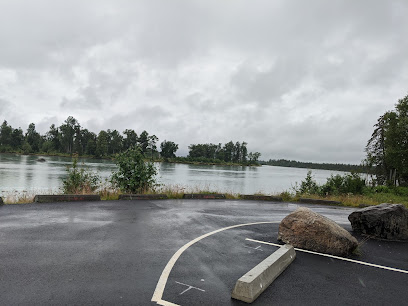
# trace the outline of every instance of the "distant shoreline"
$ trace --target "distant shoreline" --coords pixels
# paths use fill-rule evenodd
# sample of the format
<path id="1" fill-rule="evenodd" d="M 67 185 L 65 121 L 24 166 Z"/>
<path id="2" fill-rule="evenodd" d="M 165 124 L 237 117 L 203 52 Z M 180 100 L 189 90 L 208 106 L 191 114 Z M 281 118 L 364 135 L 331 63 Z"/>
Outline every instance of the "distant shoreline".
<path id="1" fill-rule="evenodd" d="M 320 170 L 341 171 L 345 172 L 368 173 L 367 168 L 362 165 L 345 164 L 337 163 L 320 163 L 306 162 L 302 162 L 291 160 L 280 159 L 278 160 L 260 161 L 261 164 L 264 165 L 284 167 L 295 168 L 300 168 Z"/>
<path id="2" fill-rule="evenodd" d="M 340 171 L 347 172 L 367 173 L 367 169 L 360 165 L 343 164 L 319 163 L 292 161 L 283 159 L 277 160 L 259 161 L 259 164 L 250 164 L 230 163 L 222 162 L 224 163 L 213 162 L 209 162 L 182 160 L 180 159 L 186 159 L 186 157 L 177 157 L 174 159 L 157 159 L 151 160 L 147 158 L 144 160 L 154 162 L 161 162 L 177 164 L 205 165 L 216 166 L 238 166 L 259 167 L 264 165 L 291 168 L 296 168 L 318 170 Z M 76 155 L 59 153 L 31 153 L 27 154 L 16 152 L 1 152 L 0 154 L 11 154 L 31 156 L 45 156 L 73 158 Z M 99 157 L 83 155 L 76 157 L 97 160 L 109 160 L 114 161 L 114 157 Z"/>
<path id="3" fill-rule="evenodd" d="M 145 158 L 145 161 L 150 162 L 181 164 L 205 165 L 234 166 L 243 166 L 256 167 L 263 166 L 260 164 L 251 164 L 229 163 L 206 162 L 194 161 L 189 161 L 185 160 L 185 161 L 170 159 L 153 159 Z M 114 157 L 100 157 L 90 156 L 84 155 L 78 156 L 74 154 L 52 153 L 31 153 L 27 154 L 16 152 L 1 152 L 0 154 L 12 154 L 24 156 L 53 157 L 61 157 L 72 158 L 76 156 L 79 159 L 83 158 L 97 160 L 108 160 L 115 161 Z M 178 158 L 185 158 L 183 157 L 175 157 Z"/>

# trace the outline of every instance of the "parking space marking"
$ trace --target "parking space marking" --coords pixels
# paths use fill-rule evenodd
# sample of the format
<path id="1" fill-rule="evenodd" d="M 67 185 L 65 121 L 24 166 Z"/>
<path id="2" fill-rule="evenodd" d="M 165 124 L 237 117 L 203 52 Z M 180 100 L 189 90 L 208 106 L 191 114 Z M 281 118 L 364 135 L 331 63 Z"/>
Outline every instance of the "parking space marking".
<path id="1" fill-rule="evenodd" d="M 245 246 L 243 247 L 253 249 L 259 251 L 264 251 L 261 249 L 261 245 L 258 245 L 260 246 L 254 248 L 254 247 Z"/>
<path id="2" fill-rule="evenodd" d="M 174 282 L 181 285 L 187 286 L 188 288 L 181 292 L 179 295 L 181 295 L 188 291 L 192 289 L 194 289 L 204 292 L 206 291 L 203 289 L 198 288 L 190 285 L 186 284 L 176 281 Z"/>
<path id="3" fill-rule="evenodd" d="M 214 234 L 230 229 L 246 226 L 265 224 L 279 224 L 281 221 L 274 221 L 270 222 L 260 222 L 241 224 L 231 226 L 219 229 L 203 235 L 189 242 L 180 248 L 171 258 L 165 267 L 160 277 L 153 295 L 151 301 L 156 303 L 160 305 L 178 305 L 173 303 L 163 300 L 162 299 L 165 287 L 170 273 L 176 262 L 183 252 L 189 248 L 190 246 L 203 239 Z"/>
<path id="4" fill-rule="evenodd" d="M 400 269 L 384 266 L 365 262 L 337 256 L 333 255 L 316 252 L 297 248 L 294 249 L 298 251 L 322 256 L 336 259 L 350 262 L 368 266 L 387 270 L 397 272 L 408 274 L 408 271 Z M 263 244 L 280 247 L 283 245 L 273 243 L 256 240 L 248 238 L 245 240 L 250 241 Z"/>

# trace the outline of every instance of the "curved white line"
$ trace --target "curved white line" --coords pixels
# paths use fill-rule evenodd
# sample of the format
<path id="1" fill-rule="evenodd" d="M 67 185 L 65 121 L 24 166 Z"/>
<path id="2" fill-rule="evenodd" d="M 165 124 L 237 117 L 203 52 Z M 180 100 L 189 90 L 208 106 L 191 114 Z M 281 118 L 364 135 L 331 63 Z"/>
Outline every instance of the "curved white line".
<path id="1" fill-rule="evenodd" d="M 170 273 L 176 262 L 183 252 L 192 245 L 201 240 L 207 237 L 220 232 L 223 231 L 234 228 L 253 225 L 264 224 L 281 223 L 280 222 L 260 222 L 241 224 L 227 227 L 219 229 L 203 235 L 189 242 L 180 248 L 171 258 L 165 267 L 160 277 L 153 295 L 151 301 L 163 306 L 178 305 L 176 304 L 162 300 L 163 295 L 166 284 Z"/>
<path id="2" fill-rule="evenodd" d="M 408 271 L 400 269 L 384 266 L 370 263 L 351 259 L 337 256 L 329 254 L 321 253 L 303 249 L 297 248 L 293 248 L 297 251 L 308 253 L 321 256 L 328 257 L 340 260 L 359 264 L 377 268 L 408 274 Z M 273 243 L 256 240 L 248 238 L 245 239 L 248 241 L 250 241 L 263 244 L 275 246 L 280 247 L 281 245 Z"/>

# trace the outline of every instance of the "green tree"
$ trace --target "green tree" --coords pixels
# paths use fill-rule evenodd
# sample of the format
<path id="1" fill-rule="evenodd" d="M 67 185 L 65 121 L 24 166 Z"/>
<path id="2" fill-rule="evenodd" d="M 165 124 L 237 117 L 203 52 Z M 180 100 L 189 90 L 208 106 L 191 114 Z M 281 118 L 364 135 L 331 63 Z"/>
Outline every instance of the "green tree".
<path id="1" fill-rule="evenodd" d="M 126 129 L 123 133 L 126 137 L 123 140 L 123 149 L 126 150 L 133 146 L 137 145 L 138 140 L 138 136 L 136 132 L 134 130 L 130 129 Z"/>
<path id="2" fill-rule="evenodd" d="M 143 155 L 146 155 L 147 151 L 148 153 L 149 139 L 149 134 L 144 130 L 140 135 L 138 139 L 138 142 L 141 149 Z"/>
<path id="3" fill-rule="evenodd" d="M 247 149 L 247 144 L 246 142 L 242 142 L 241 147 L 241 153 L 240 160 L 243 164 L 244 163 L 247 161 L 248 150 Z"/>
<path id="4" fill-rule="evenodd" d="M 31 146 L 28 142 L 29 141 L 25 140 L 22 146 L 22 150 L 24 154 L 28 154 L 33 153 L 33 150 Z"/>
<path id="5" fill-rule="evenodd" d="M 148 137 L 148 151 L 149 149 L 151 156 L 152 161 L 154 157 L 155 152 L 156 154 L 157 152 L 157 148 L 156 144 L 158 140 L 159 140 L 157 136 L 153 135 L 152 135 Z"/>
<path id="6" fill-rule="evenodd" d="M 81 129 L 83 152 L 88 155 L 96 155 L 96 149 L 97 135 L 94 133 L 86 129 L 83 129 L 82 131 Z"/>
<path id="7" fill-rule="evenodd" d="M 91 155 L 95 155 L 96 147 L 96 139 L 97 137 L 95 133 L 91 132 L 87 129 L 81 129 L 80 133 L 81 143 L 80 141 L 81 147 L 80 151 L 84 154 Z"/>
<path id="8" fill-rule="evenodd" d="M 238 163 L 240 162 L 241 150 L 241 146 L 239 142 L 236 142 L 235 147 L 234 145 L 233 156 L 233 161 L 234 163 Z"/>
<path id="9" fill-rule="evenodd" d="M 66 153 L 72 154 L 73 153 L 74 145 L 75 135 L 78 131 L 78 128 L 80 131 L 80 126 L 78 122 L 74 117 L 70 116 L 69 116 L 59 128 L 61 141 L 61 145 L 62 145 Z"/>
<path id="10" fill-rule="evenodd" d="M 140 147 L 136 146 L 116 155 L 115 161 L 119 169 L 112 174 L 111 181 L 113 185 L 118 187 L 122 192 L 131 193 L 142 193 L 154 188 L 156 184 L 155 176 L 158 172 L 152 163 L 144 161 L 144 155 L 143 155 Z"/>
<path id="11" fill-rule="evenodd" d="M 31 148 L 31 152 L 29 153 L 38 152 L 39 152 L 41 147 L 42 147 L 42 139 L 40 135 L 36 130 L 35 124 L 34 123 L 30 123 L 26 133 L 25 138 L 27 142 L 30 146 Z"/>
<path id="12" fill-rule="evenodd" d="M 202 144 L 191 144 L 187 147 L 189 148 L 189 152 L 188 156 L 192 158 L 197 158 L 204 157 L 204 159 L 207 155 L 206 149 L 204 145 Z"/>
<path id="13" fill-rule="evenodd" d="M 50 127 L 49 131 L 46 134 L 46 141 L 50 143 L 49 147 L 50 151 L 52 151 L 59 152 L 61 147 L 60 142 L 60 138 L 59 129 L 54 125 L 56 124 L 52 124 Z"/>
<path id="14" fill-rule="evenodd" d="M 408 185 L 408 95 L 399 100 L 395 110 L 386 112 L 384 115 L 380 116 L 377 122 L 374 126 L 374 131 L 366 146 L 366 151 L 367 155 L 366 162 L 374 171 L 376 175 L 376 183 L 380 185 L 384 184 L 403 185 Z"/>
<path id="15" fill-rule="evenodd" d="M 227 162 L 231 162 L 233 161 L 233 157 L 234 149 L 235 147 L 233 142 L 231 141 L 224 145 L 224 161 Z"/>
<path id="16" fill-rule="evenodd" d="M 223 150 L 222 143 L 219 143 L 217 146 L 216 151 L 215 158 L 221 161 L 224 161 L 225 155 L 224 148 Z"/>
<path id="17" fill-rule="evenodd" d="M 109 146 L 109 154 L 115 154 L 122 151 L 123 138 L 117 130 L 113 130 L 113 131 L 108 130 L 108 135 L 110 139 Z"/>
<path id="18" fill-rule="evenodd" d="M 20 128 L 16 129 L 14 129 L 12 133 L 11 145 L 13 149 L 22 149 L 23 143 L 24 143 L 24 139 L 23 130 Z"/>
<path id="19" fill-rule="evenodd" d="M 107 132 L 103 130 L 101 130 L 98 135 L 97 137 L 96 144 L 96 156 L 101 157 L 107 156 L 108 152 L 108 148 L 109 144 L 108 142 L 109 140 L 109 136 Z"/>
<path id="20" fill-rule="evenodd" d="M 160 146 L 161 150 L 160 154 L 162 157 L 166 159 L 170 158 L 174 158 L 176 157 L 175 153 L 178 149 L 178 144 L 175 143 L 171 141 L 168 141 L 164 140 L 161 144 Z"/>
<path id="21" fill-rule="evenodd" d="M 13 130 L 11 126 L 9 125 L 8 124 L 6 120 L 5 119 L 3 123 L 0 127 L 0 149 L 3 151 L 10 151 L 10 150 L 12 147 L 12 136 Z"/>
<path id="22" fill-rule="evenodd" d="M 251 164 L 258 164 L 258 160 L 261 155 L 261 153 L 257 152 L 252 153 L 251 151 L 248 155 L 250 165 Z"/>

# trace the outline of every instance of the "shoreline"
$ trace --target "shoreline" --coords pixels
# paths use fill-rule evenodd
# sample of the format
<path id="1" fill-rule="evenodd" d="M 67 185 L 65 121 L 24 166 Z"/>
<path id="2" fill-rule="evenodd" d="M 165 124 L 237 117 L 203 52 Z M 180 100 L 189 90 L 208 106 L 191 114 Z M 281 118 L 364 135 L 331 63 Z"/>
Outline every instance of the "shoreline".
<path id="1" fill-rule="evenodd" d="M 31 153 L 27 154 L 16 152 L 1 152 L 0 154 L 9 155 L 31 156 L 46 157 L 59 157 L 72 158 L 76 157 L 79 159 L 84 158 L 82 159 L 105 160 L 109 160 L 113 161 L 116 159 L 113 157 L 99 157 L 84 155 L 79 156 L 74 154 L 69 154 L 55 153 L 56 154 L 50 153 Z M 258 167 L 263 166 L 260 164 L 250 164 L 228 163 L 217 163 L 193 161 L 180 161 L 159 159 L 155 159 L 151 160 L 152 159 L 144 158 L 145 162 L 169 163 L 176 164 L 187 164 L 200 165 L 231 166 L 254 167 Z"/>
<path id="2" fill-rule="evenodd" d="M 248 196 L 254 200 L 258 200 L 272 203 L 277 201 L 265 199 L 275 199 L 280 198 L 279 203 L 292 203 L 301 204 L 308 200 L 315 201 L 316 205 L 326 205 L 342 207 L 353 207 L 358 208 L 381 204 L 381 203 L 402 204 L 408 208 L 408 198 L 401 196 L 392 196 L 386 193 L 380 193 L 373 195 L 343 195 L 321 196 L 314 194 L 294 194 L 288 191 L 272 194 L 257 193 L 248 195 L 226 192 L 222 192 L 215 190 L 186 189 L 169 186 L 142 194 L 145 196 L 166 195 L 167 199 L 173 200 L 182 199 L 184 195 L 193 193 L 202 195 L 223 194 L 226 200 L 248 200 Z M 41 191 L 25 192 L 19 192 L 11 191 L 4 195 L 0 194 L 0 197 L 3 199 L 4 205 L 14 205 L 34 203 L 34 198 Z M 119 197 L 124 194 L 118 190 L 104 188 L 91 194 L 94 195 L 99 195 L 102 201 L 112 201 L 119 200 Z M 58 195 L 63 196 L 63 192 L 52 192 L 50 193 L 44 192 L 40 195 Z"/>

